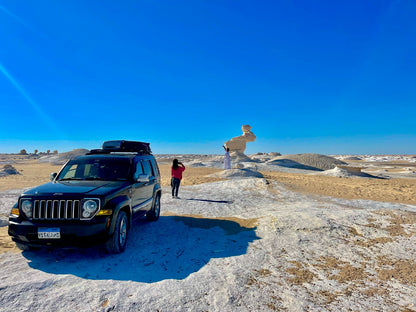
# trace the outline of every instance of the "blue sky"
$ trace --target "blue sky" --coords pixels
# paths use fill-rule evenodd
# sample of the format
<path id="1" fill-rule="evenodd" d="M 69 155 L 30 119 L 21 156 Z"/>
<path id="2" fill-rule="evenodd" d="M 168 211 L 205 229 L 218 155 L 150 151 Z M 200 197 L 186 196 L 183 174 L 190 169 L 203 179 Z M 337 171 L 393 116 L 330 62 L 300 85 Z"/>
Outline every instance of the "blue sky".
<path id="1" fill-rule="evenodd" d="M 123 139 L 148 141 L 155 153 L 223 153 L 221 145 L 230 138 L 240 135 L 242 124 L 250 124 L 258 140 L 247 145 L 247 153 L 263 152 L 341 154 L 416 154 L 416 4 L 415 0 L 265 1 L 180 1 L 137 0 L 133 1 L 86 1 L 0 0 L 0 153 L 18 152 L 23 148 L 30 152 L 36 149 L 66 151 L 76 148 L 99 148 L 104 140 Z"/>

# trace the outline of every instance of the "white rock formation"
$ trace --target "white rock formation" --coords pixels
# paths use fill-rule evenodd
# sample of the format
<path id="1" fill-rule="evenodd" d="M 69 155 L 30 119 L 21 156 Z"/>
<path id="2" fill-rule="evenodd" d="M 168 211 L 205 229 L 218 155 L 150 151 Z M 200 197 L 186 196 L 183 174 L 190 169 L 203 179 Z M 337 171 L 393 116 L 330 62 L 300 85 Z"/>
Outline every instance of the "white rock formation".
<path id="1" fill-rule="evenodd" d="M 248 142 L 252 142 L 256 140 L 256 136 L 251 132 L 251 126 L 247 125 L 243 125 L 242 128 L 243 134 L 237 137 L 235 137 L 226 142 L 225 142 L 224 146 L 228 148 L 229 148 L 231 153 L 233 152 L 237 154 L 244 154 L 244 152 L 246 148 L 246 143 Z"/>

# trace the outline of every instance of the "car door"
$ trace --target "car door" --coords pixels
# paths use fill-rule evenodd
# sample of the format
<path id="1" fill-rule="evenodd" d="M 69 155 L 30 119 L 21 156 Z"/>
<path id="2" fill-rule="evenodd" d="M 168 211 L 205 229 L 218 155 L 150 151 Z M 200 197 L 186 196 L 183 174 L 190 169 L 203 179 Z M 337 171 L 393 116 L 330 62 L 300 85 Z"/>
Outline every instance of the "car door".
<path id="1" fill-rule="evenodd" d="M 153 171 L 151 166 L 149 160 L 143 159 L 145 160 L 138 161 L 136 165 L 136 170 L 134 176 L 135 183 L 132 188 L 132 199 L 131 197 L 133 211 L 136 212 L 140 210 L 148 211 L 151 207 L 152 202 L 153 188 L 155 183 L 155 179 Z M 148 177 L 148 181 L 141 181 L 140 178 L 144 177 L 144 176 Z"/>
<path id="2" fill-rule="evenodd" d="M 153 198 L 153 192 L 156 181 L 155 173 L 152 165 L 149 159 L 147 159 L 142 161 L 143 171 L 144 169 L 144 174 L 149 176 L 149 181 L 145 186 L 145 196 L 150 205 L 148 208 L 150 209 Z"/>
<path id="3" fill-rule="evenodd" d="M 139 177 L 143 175 L 144 173 L 143 167 L 142 165 L 142 161 L 137 161 L 134 176 L 134 182 L 132 186 L 131 198 L 132 206 L 133 211 L 135 212 L 143 208 L 143 206 L 147 198 L 146 199 L 145 183 L 147 182 L 142 182 L 138 181 Z"/>

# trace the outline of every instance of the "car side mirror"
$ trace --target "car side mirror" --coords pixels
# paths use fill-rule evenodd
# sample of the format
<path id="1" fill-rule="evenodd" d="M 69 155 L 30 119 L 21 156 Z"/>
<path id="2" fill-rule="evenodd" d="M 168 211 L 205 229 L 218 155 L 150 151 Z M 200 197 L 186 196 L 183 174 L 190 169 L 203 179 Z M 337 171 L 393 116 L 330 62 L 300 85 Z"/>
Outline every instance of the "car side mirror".
<path id="1" fill-rule="evenodd" d="M 150 176 L 146 174 L 140 174 L 137 179 L 136 181 L 139 182 L 149 182 L 150 180 Z"/>
<path id="2" fill-rule="evenodd" d="M 50 174 L 50 179 L 51 181 L 55 180 L 55 179 L 57 175 L 57 173 L 55 172 Z"/>

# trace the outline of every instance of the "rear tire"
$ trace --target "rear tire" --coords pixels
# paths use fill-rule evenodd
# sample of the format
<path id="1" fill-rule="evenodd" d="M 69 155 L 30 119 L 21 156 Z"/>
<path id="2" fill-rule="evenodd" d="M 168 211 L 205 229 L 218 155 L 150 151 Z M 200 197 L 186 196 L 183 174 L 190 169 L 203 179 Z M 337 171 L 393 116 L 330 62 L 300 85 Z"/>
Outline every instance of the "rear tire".
<path id="1" fill-rule="evenodd" d="M 128 230 L 128 221 L 126 213 L 124 211 L 120 211 L 117 217 L 115 226 L 115 230 L 113 235 L 107 242 L 105 246 L 108 253 L 120 253 L 124 251 L 126 247 Z"/>
<path id="2" fill-rule="evenodd" d="M 160 193 L 156 194 L 153 204 L 152 209 L 146 214 L 147 220 L 152 221 L 156 221 L 159 219 L 160 213 Z"/>

